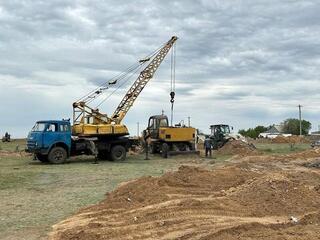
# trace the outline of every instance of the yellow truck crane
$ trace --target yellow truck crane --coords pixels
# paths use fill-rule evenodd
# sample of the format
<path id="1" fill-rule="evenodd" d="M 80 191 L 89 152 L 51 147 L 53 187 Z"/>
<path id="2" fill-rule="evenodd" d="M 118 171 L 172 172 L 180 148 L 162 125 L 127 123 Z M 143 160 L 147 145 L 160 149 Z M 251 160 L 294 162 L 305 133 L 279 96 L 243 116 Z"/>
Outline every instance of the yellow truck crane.
<path id="1" fill-rule="evenodd" d="M 35 154 L 36 158 L 42 162 L 63 163 L 69 156 L 73 156 L 81 154 L 95 154 L 99 159 L 122 160 L 126 159 L 126 153 L 130 145 L 130 140 L 127 136 L 129 133 L 127 128 L 122 122 L 127 113 L 143 89 L 152 78 L 166 56 L 177 40 L 177 36 L 173 36 L 172 38 L 157 50 L 137 63 L 131 66 L 122 74 L 120 74 L 105 84 L 84 96 L 73 104 L 73 127 L 67 120 L 56 120 L 38 121 L 28 135 L 27 144 L 27 151 Z M 123 86 L 128 80 L 130 76 L 142 69 L 138 77 L 127 92 L 114 112 L 111 116 L 100 112 L 98 108 L 89 107 L 90 103 L 98 98 L 110 85 L 114 85 L 121 82 L 117 89 Z M 101 105 L 108 98 L 105 98 L 97 107 Z"/>

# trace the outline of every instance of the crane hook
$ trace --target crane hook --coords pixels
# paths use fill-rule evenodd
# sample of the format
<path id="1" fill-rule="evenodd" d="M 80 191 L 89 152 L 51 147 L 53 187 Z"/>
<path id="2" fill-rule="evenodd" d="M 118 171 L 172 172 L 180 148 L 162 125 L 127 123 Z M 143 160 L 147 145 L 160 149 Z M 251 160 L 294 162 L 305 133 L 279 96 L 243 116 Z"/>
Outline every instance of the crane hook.
<path id="1" fill-rule="evenodd" d="M 171 91 L 173 92 L 170 92 L 171 99 L 170 102 L 173 103 L 174 103 L 175 92 Z"/>

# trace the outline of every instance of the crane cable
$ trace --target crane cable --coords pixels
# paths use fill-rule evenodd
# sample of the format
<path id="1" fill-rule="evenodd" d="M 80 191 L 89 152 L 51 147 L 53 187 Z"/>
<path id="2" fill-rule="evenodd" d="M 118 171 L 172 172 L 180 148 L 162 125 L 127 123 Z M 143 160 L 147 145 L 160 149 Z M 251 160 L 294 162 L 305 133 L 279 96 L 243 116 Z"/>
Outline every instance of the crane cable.
<path id="1" fill-rule="evenodd" d="M 132 76 L 136 74 L 140 69 L 141 71 L 141 67 L 144 65 L 140 65 L 139 68 L 138 68 L 129 75 L 126 78 L 120 85 L 119 83 L 119 86 L 114 90 L 100 102 L 96 107 L 97 108 L 101 105 L 107 100 L 120 88 L 129 81 Z"/>
<path id="2" fill-rule="evenodd" d="M 93 100 L 90 96 L 95 94 L 97 91 L 101 90 L 108 89 L 108 86 L 111 81 L 117 81 L 121 80 L 126 77 L 126 75 L 135 70 L 140 65 L 137 63 L 135 63 L 133 64 L 122 72 L 113 77 L 106 82 L 101 85 L 95 89 L 78 99 L 77 102 L 82 101 L 80 100 L 91 99 L 87 102 L 91 102 Z"/>
<path id="3" fill-rule="evenodd" d="M 173 121 L 174 107 L 175 89 L 175 75 L 176 57 L 176 45 L 175 43 L 172 47 L 171 54 L 171 90 L 170 94 L 171 100 L 170 98 L 171 108 L 171 126 L 173 126 Z"/>
<path id="4" fill-rule="evenodd" d="M 123 83 L 107 96 L 105 100 L 102 101 L 99 105 L 99 106 L 107 99 L 116 91 L 128 81 L 130 77 L 131 77 L 144 65 L 159 52 L 164 46 L 165 45 L 161 45 L 159 48 L 147 55 L 144 59 L 147 59 L 145 60 L 141 60 L 137 63 L 133 64 L 123 71 L 110 79 L 110 80 L 101 85 L 80 98 L 76 102 L 84 101 L 88 104 L 90 103 L 98 97 L 103 92 L 108 89 L 109 89 L 109 85 L 110 85 L 114 84 L 110 82 L 112 82 L 116 83 L 122 81 L 123 79 L 127 79 Z"/>
<path id="5" fill-rule="evenodd" d="M 160 51 L 164 46 L 165 45 L 161 45 L 158 49 L 147 56 L 143 59 L 147 59 L 145 60 L 140 60 L 138 66 L 134 69 L 126 74 L 126 75 L 120 80 L 125 79 L 118 87 L 102 100 L 96 107 L 97 108 L 101 105 L 107 100 L 120 88 L 129 81 L 132 76 L 133 76 L 142 69 L 143 66 L 150 62 L 152 58 L 160 52 Z"/>

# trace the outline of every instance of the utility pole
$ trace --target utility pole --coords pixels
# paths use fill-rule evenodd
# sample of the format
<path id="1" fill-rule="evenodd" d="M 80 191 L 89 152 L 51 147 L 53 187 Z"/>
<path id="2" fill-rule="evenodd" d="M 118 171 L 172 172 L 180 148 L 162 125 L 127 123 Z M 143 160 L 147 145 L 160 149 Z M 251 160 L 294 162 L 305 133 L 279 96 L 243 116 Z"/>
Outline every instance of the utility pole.
<path id="1" fill-rule="evenodd" d="M 300 137 L 302 134 L 302 124 L 301 111 L 302 105 L 299 104 L 298 106 L 299 110 L 299 117 L 300 131 Z"/>
<path id="2" fill-rule="evenodd" d="M 139 122 L 137 122 L 137 136 L 139 139 L 139 132 L 140 134 L 139 126 Z"/>
<path id="3" fill-rule="evenodd" d="M 190 127 L 190 115 L 188 118 L 188 127 Z"/>

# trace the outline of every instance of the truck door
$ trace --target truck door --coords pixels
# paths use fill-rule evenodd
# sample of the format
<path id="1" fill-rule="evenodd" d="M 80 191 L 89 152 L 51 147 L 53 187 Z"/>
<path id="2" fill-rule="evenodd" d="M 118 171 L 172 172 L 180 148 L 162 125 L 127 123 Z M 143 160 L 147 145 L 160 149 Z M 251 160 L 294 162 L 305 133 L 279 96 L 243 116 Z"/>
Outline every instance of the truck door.
<path id="1" fill-rule="evenodd" d="M 44 148 L 48 148 L 47 149 L 51 148 L 52 145 L 58 142 L 60 142 L 65 143 L 68 147 L 70 150 L 71 142 L 71 136 L 70 127 L 68 124 L 48 123 L 45 130 L 43 138 L 43 142 Z"/>
<path id="2" fill-rule="evenodd" d="M 51 148 L 51 146 L 55 143 L 58 138 L 58 124 L 56 123 L 47 123 L 46 127 L 43 133 L 43 147 L 47 149 Z"/>
<path id="3" fill-rule="evenodd" d="M 59 133 L 61 141 L 67 145 L 69 150 L 70 151 L 71 148 L 71 129 L 70 124 L 66 123 L 63 123 L 59 125 Z M 70 152 L 69 151 L 69 153 L 70 155 Z"/>

